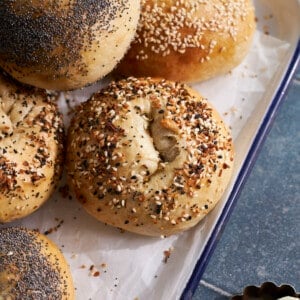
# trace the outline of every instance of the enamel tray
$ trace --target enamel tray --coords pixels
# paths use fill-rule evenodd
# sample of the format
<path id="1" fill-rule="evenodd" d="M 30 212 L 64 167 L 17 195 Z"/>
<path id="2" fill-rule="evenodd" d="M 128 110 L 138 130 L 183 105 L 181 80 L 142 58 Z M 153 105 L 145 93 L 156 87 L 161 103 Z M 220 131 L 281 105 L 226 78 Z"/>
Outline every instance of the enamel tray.
<path id="1" fill-rule="evenodd" d="M 261 100 L 261 104 L 255 112 L 256 117 L 254 124 L 249 124 L 251 128 L 247 127 L 247 135 L 241 135 L 236 142 L 236 148 L 243 149 L 244 157 L 237 157 L 240 167 L 237 176 L 222 212 L 216 220 L 207 242 L 204 246 L 199 258 L 181 295 L 180 299 L 192 299 L 192 296 L 196 289 L 219 239 L 232 211 L 245 182 L 250 173 L 262 145 L 271 126 L 281 102 L 284 98 L 286 91 L 299 63 L 300 57 L 300 0 L 290 0 L 286 1 L 278 0 L 256 0 L 254 2 L 258 19 L 258 30 L 264 31 L 268 31 L 271 35 L 289 43 L 290 47 L 285 58 L 280 64 L 267 90 Z M 260 20 L 266 20 L 268 16 L 272 16 L 272 22 L 267 26 L 263 24 Z"/>

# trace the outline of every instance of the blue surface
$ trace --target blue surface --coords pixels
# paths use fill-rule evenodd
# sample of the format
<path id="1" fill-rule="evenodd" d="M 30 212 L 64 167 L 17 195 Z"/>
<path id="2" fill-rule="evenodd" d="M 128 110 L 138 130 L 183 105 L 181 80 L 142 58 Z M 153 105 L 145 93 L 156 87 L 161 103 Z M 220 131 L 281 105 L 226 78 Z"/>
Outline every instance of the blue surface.
<path id="1" fill-rule="evenodd" d="M 192 300 L 218 300 L 229 299 L 224 295 L 241 293 L 244 287 L 248 285 L 259 285 L 265 281 L 273 281 L 277 284 L 287 283 L 292 284 L 300 292 L 300 143 L 300 68 L 298 68 L 298 79 L 294 79 L 260 154 L 239 198 L 236 206 L 198 287 Z"/>

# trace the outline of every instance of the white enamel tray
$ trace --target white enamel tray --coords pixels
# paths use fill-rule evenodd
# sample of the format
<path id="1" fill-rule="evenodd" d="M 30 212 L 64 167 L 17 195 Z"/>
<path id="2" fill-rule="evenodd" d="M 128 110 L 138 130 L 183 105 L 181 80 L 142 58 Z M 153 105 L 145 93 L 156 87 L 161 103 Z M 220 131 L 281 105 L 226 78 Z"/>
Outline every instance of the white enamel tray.
<path id="1" fill-rule="evenodd" d="M 221 234 L 221 232 L 229 218 L 245 181 L 248 176 L 255 161 L 260 148 L 275 117 L 278 108 L 285 95 L 286 90 L 299 63 L 300 57 L 300 0 L 290 0 L 286 1 L 278 0 L 255 0 L 256 15 L 258 19 L 258 30 L 271 35 L 281 40 L 289 43 L 289 48 L 284 58 L 280 63 L 276 71 L 271 80 L 269 80 L 267 89 L 262 96 L 257 107 L 252 113 L 254 119 L 249 119 L 246 125 L 235 141 L 237 152 L 237 158 L 236 179 L 232 185 L 232 189 L 228 197 L 224 202 L 224 206 L 220 210 L 220 214 L 212 220 L 213 224 L 208 239 L 199 255 L 199 258 L 181 295 L 180 299 L 191 299 L 204 272 L 209 259 Z"/>

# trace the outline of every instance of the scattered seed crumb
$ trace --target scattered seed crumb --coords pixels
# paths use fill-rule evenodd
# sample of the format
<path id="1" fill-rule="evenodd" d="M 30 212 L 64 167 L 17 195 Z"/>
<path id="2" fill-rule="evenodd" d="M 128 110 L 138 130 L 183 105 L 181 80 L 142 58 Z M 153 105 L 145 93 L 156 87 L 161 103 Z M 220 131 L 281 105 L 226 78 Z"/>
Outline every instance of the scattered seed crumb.
<path id="1" fill-rule="evenodd" d="M 87 267 L 85 265 L 81 265 L 80 267 L 81 269 L 85 269 Z"/>
<path id="2" fill-rule="evenodd" d="M 263 26 L 263 31 L 265 35 L 269 35 L 270 34 L 269 29 L 270 28 L 266 25 Z"/>
<path id="3" fill-rule="evenodd" d="M 113 280 L 115 281 L 114 286 L 115 287 L 117 287 L 119 283 L 119 281 L 117 277 Z"/>
<path id="4" fill-rule="evenodd" d="M 100 276 L 100 272 L 98 271 L 97 271 L 92 275 L 95 277 L 99 277 Z"/>
<path id="5" fill-rule="evenodd" d="M 171 254 L 174 249 L 175 248 L 171 247 L 169 249 L 164 251 L 163 254 L 164 252 L 164 257 L 163 262 L 166 263 L 167 263 L 168 259 L 170 258 Z"/>
<path id="6" fill-rule="evenodd" d="M 264 16 L 264 20 L 269 20 L 273 18 L 273 14 L 270 13 L 270 14 Z"/>
<path id="7" fill-rule="evenodd" d="M 58 223 L 57 225 L 49 229 L 44 232 L 44 235 L 48 235 L 52 233 L 52 232 L 56 232 L 62 225 L 64 222 L 64 220 L 61 220 L 57 218 L 55 218 L 55 221 L 59 222 Z"/>
<path id="8" fill-rule="evenodd" d="M 96 269 L 98 268 L 95 267 L 95 265 L 91 265 L 89 268 L 89 276 L 98 277 L 100 276 L 100 271 Z"/>

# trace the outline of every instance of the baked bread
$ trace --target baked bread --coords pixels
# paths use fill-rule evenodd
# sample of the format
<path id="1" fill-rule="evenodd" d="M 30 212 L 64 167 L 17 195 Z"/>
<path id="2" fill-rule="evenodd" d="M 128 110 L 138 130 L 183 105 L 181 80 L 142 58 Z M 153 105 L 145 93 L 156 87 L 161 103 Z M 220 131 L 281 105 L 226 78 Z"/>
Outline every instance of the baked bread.
<path id="1" fill-rule="evenodd" d="M 6 76 L 0 74 L 0 190 L 0 222 L 7 222 L 24 217 L 35 211 L 47 200 L 54 190 L 60 176 L 62 167 L 63 133 L 62 119 L 55 104 L 50 101 L 45 91 L 34 88 L 24 87 Z"/>
<path id="2" fill-rule="evenodd" d="M 0 229 L 0 299 L 29 299 L 42 300 L 46 299 L 67 300 L 71 300 L 75 299 L 72 279 L 69 267 L 63 255 L 54 243 L 45 236 L 35 231 L 28 230 L 23 228 L 12 228 L 4 228 Z"/>
<path id="3" fill-rule="evenodd" d="M 192 82 L 205 80 L 229 71 L 240 63 L 248 52 L 250 47 L 255 27 L 254 7 L 251 0 L 183 0 L 179 1 L 175 0 L 142 0 L 142 10 L 136 36 L 127 54 L 118 66 L 115 73 L 124 76 L 134 76 L 138 77 L 145 76 L 160 77 L 175 81 Z"/>
<path id="4" fill-rule="evenodd" d="M 67 171 L 70 185 L 79 200 L 90 214 L 102 222 L 136 233 L 153 236 L 170 235 L 187 229 L 198 223 L 216 204 L 221 197 L 230 179 L 233 167 L 233 150 L 232 139 L 228 130 L 218 114 L 204 98 L 184 84 L 149 78 L 130 78 L 113 83 L 77 108 L 68 132 L 67 153 Z"/>
<path id="5" fill-rule="evenodd" d="M 101 78 L 111 71 L 126 52 L 135 33 L 140 11 L 140 0 L 113 0 L 109 1 L 67 0 L 58 1 L 50 0 L 37 1 L 23 0 L 18 1 L 2 0 L 0 8 L 0 65 L 3 69 L 21 82 L 42 88 L 56 90 L 68 90 L 80 88 Z"/>

